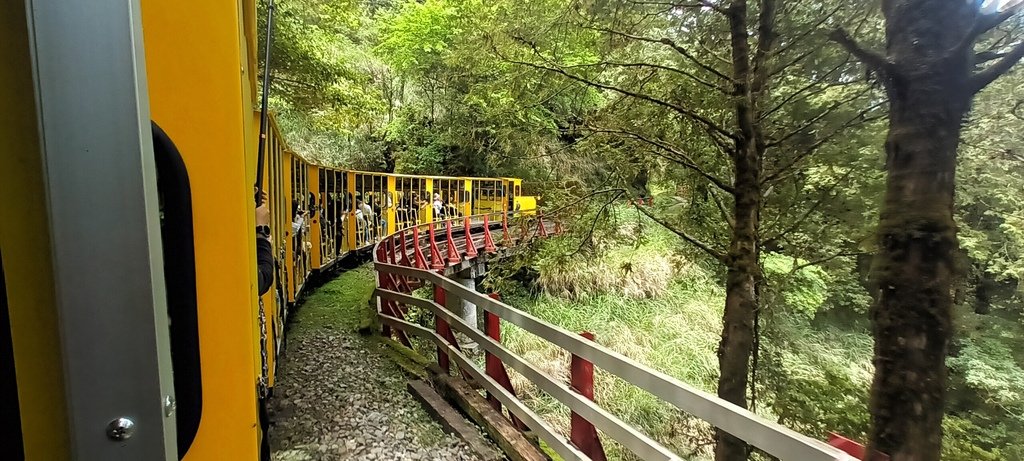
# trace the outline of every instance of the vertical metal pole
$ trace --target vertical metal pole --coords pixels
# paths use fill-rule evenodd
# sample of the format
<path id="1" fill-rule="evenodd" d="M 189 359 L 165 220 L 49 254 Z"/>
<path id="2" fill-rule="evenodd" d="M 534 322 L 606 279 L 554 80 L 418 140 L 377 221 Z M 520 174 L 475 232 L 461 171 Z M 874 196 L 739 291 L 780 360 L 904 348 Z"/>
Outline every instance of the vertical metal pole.
<path id="1" fill-rule="evenodd" d="M 484 310 L 485 328 L 485 334 L 492 339 L 499 343 L 501 342 L 500 322 L 500 318 L 488 311 Z M 487 375 L 497 380 L 500 379 L 502 364 L 500 360 L 490 352 L 485 350 L 485 370 Z M 488 391 L 487 400 L 495 411 L 501 411 L 501 402 Z"/>
<path id="2" fill-rule="evenodd" d="M 53 249 L 52 255 L 68 411 L 71 451 L 76 460 L 122 459 L 177 460 L 172 373 L 158 210 L 158 200 L 139 0 L 97 0 L 86 2 L 55 2 L 27 0 L 41 145 L 46 175 L 46 195 Z"/>
<path id="3" fill-rule="evenodd" d="M 595 461 L 606 461 L 606 457 L 595 427 L 589 421 L 572 411 L 570 423 L 570 441 L 591 459 Z M 572 389 L 584 397 L 593 401 L 594 397 L 593 364 L 574 354 L 571 358 L 570 373 L 570 382 Z M 595 338 L 593 333 L 584 332 L 580 335 L 591 341 Z"/>
<path id="4" fill-rule="evenodd" d="M 261 105 L 261 122 L 258 143 L 257 161 L 256 182 L 256 205 L 262 205 L 262 182 L 265 158 L 264 149 L 269 126 L 268 101 L 271 80 L 270 71 L 272 40 L 275 6 L 273 0 L 268 0 L 268 4 L 265 52 L 264 69 L 264 74 L 262 86 Z"/>
<path id="5" fill-rule="evenodd" d="M 448 354 L 444 352 L 442 348 L 438 347 L 437 350 L 437 356 L 438 364 L 441 369 L 446 375 L 450 373 L 450 360 Z M 446 321 L 435 315 L 435 332 L 443 337 L 445 337 L 449 328 Z M 435 285 L 434 288 L 434 301 L 439 305 L 444 306 L 446 301 L 446 293 L 442 287 Z"/>

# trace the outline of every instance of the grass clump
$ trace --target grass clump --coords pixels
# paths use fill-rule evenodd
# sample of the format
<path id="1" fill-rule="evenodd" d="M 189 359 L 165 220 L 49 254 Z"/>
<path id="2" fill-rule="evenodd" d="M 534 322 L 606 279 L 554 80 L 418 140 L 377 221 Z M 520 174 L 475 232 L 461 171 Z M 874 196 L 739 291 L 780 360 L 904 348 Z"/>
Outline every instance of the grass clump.
<path id="1" fill-rule="evenodd" d="M 597 342 L 629 357 L 706 391 L 713 391 L 718 374 L 715 352 L 718 345 L 724 293 L 706 272 L 693 267 L 686 279 L 674 279 L 659 297 L 636 299 L 613 293 L 569 300 L 545 293 L 534 299 L 522 293 L 506 297 L 510 303 L 552 323 L 576 332 L 589 331 L 594 333 Z M 595 399 L 609 411 L 680 453 L 691 451 L 690 447 L 700 445 L 710 436 L 709 428 L 652 395 L 598 368 L 595 377 Z M 506 323 L 503 332 L 503 343 L 547 374 L 568 382 L 570 357 L 567 353 L 544 340 Z M 568 431 L 569 412 L 563 405 L 539 391 L 528 381 L 513 373 L 513 385 L 533 408 L 559 428 Z M 605 439 L 610 459 L 634 459 L 631 454 Z"/>
<path id="2" fill-rule="evenodd" d="M 373 324 L 375 313 L 368 304 L 375 285 L 374 274 L 370 265 L 365 265 L 343 272 L 334 279 L 315 289 L 299 306 L 291 320 L 292 333 L 299 334 L 320 329 L 334 329 L 346 331 L 357 331 Z"/>

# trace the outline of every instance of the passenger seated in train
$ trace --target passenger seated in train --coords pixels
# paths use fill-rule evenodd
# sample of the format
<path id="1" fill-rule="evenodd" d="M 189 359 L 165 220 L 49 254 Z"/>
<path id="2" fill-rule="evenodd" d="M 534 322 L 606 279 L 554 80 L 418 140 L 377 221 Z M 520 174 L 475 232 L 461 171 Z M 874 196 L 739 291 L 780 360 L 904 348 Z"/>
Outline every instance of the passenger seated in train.
<path id="1" fill-rule="evenodd" d="M 439 193 L 434 193 L 432 203 L 434 215 L 434 220 L 438 220 L 443 219 L 444 215 L 444 211 L 445 207 L 443 202 Z"/>
<path id="2" fill-rule="evenodd" d="M 364 232 L 363 230 L 364 245 L 365 244 L 373 241 L 373 230 L 376 217 L 371 206 L 358 196 L 357 197 L 357 213 L 362 214 Z M 372 201 L 372 195 L 367 197 Z"/>

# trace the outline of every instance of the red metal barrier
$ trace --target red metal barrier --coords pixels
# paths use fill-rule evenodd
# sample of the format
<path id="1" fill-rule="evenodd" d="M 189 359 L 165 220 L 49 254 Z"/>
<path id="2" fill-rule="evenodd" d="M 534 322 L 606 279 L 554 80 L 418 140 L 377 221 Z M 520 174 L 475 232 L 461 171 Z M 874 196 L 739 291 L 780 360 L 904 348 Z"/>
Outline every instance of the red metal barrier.
<path id="1" fill-rule="evenodd" d="M 397 302 L 392 300 L 381 300 L 381 309 L 384 314 L 404 321 L 404 316 L 402 311 L 399 307 Z M 383 278 L 379 280 L 381 288 L 387 290 L 393 290 L 397 289 L 397 284 L 394 279 L 392 274 L 383 274 Z M 406 333 L 401 330 L 394 330 L 395 335 L 404 346 L 411 348 L 411 343 Z M 388 338 L 392 338 L 392 329 L 385 325 L 382 329 L 382 334 Z"/>
<path id="2" fill-rule="evenodd" d="M 489 219 L 487 214 L 483 215 L 484 235 L 484 251 L 488 253 L 493 253 L 497 251 L 496 247 L 493 241 L 489 228 Z"/>
<path id="3" fill-rule="evenodd" d="M 428 233 L 430 241 L 431 263 L 431 269 L 440 270 L 444 268 L 445 264 L 441 257 L 439 249 L 437 245 L 435 231 L 433 222 L 428 223 Z"/>
<path id="4" fill-rule="evenodd" d="M 838 434 L 830 432 L 828 441 L 829 445 L 836 447 L 859 460 L 865 459 L 866 448 L 861 444 Z M 868 458 L 872 461 L 889 461 L 890 457 L 885 454 L 876 452 L 872 457 Z"/>
<path id="5" fill-rule="evenodd" d="M 471 259 L 477 257 L 478 255 L 475 242 L 474 242 L 471 231 L 471 224 L 470 219 L 468 216 L 464 218 L 464 238 L 466 246 L 465 252 L 466 258 Z"/>
<path id="6" fill-rule="evenodd" d="M 548 232 L 546 231 L 546 227 L 543 220 L 543 213 L 538 211 L 538 224 L 537 235 L 542 238 L 548 236 Z"/>
<path id="7" fill-rule="evenodd" d="M 502 213 L 502 219 L 503 239 L 502 244 L 507 247 L 513 244 L 508 225 L 508 215 L 507 211 Z"/>
<path id="8" fill-rule="evenodd" d="M 438 364 L 441 369 L 446 375 L 450 373 L 450 358 L 441 347 L 437 347 L 437 356 Z M 446 337 L 446 333 L 450 328 L 446 321 L 435 315 L 435 332 L 443 337 Z M 444 307 L 446 303 L 446 294 L 442 287 L 438 286 L 434 286 L 434 302 Z"/>
<path id="9" fill-rule="evenodd" d="M 406 232 L 403 228 L 399 235 L 399 241 L 400 251 L 399 264 L 406 267 L 411 267 L 412 265 L 409 259 L 408 254 L 408 248 L 406 238 Z"/>
<path id="10" fill-rule="evenodd" d="M 420 240 L 418 232 L 418 226 L 413 226 L 413 232 L 412 241 L 414 256 L 415 263 L 415 267 L 419 269 L 426 269 L 427 267 L 426 259 L 424 255 L 420 246 Z"/>
<path id="11" fill-rule="evenodd" d="M 589 421 L 572 411 L 570 425 L 570 441 L 593 461 L 607 461 L 606 457 L 595 427 Z M 594 400 L 593 364 L 575 355 L 571 355 L 570 380 L 571 388 L 586 398 Z M 580 335 L 589 340 L 594 340 L 594 333 L 584 332 Z"/>
<path id="12" fill-rule="evenodd" d="M 553 222 L 555 222 L 553 233 L 557 235 L 561 235 L 564 231 L 560 219 L 557 219 Z"/>
<path id="13" fill-rule="evenodd" d="M 453 237 L 451 221 L 450 219 L 445 221 L 446 227 L 447 261 L 452 264 L 457 264 L 461 262 L 461 258 L 456 247 Z"/>
<path id="14" fill-rule="evenodd" d="M 492 378 L 513 395 L 517 395 L 506 369 L 499 358 L 490 353 L 485 350 L 485 368 L 486 374 Z M 500 318 L 488 311 L 484 309 L 484 317 L 485 321 L 484 326 L 486 335 L 497 342 L 501 344 Z M 487 396 L 487 400 L 494 409 L 500 412 L 502 407 L 500 401 L 488 391 Z M 527 426 L 518 418 L 510 413 L 509 417 L 514 426 L 523 431 L 528 431 Z M 488 295 L 493 299 L 500 300 L 498 293 L 492 293 Z"/>
<path id="15" fill-rule="evenodd" d="M 393 236 L 387 238 L 386 244 L 387 250 L 388 262 L 393 265 L 397 264 L 398 260 L 396 256 L 396 238 Z M 409 293 L 412 291 L 408 284 L 408 280 L 404 276 L 394 275 L 397 290 L 404 293 Z M 405 310 L 403 309 L 403 314 L 405 314 Z"/>

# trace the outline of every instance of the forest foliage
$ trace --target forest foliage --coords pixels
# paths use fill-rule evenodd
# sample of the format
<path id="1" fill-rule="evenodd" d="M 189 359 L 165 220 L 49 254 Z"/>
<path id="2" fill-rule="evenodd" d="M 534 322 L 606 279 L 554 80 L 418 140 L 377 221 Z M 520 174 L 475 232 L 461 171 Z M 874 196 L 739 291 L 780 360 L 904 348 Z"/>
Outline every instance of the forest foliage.
<path id="1" fill-rule="evenodd" d="M 279 0 L 272 61 L 272 105 L 293 148 L 317 162 L 363 169 L 409 173 L 523 177 L 547 207 L 564 209 L 562 220 L 575 223 L 569 235 L 524 256 L 515 273 L 488 282 L 510 293 L 526 272 L 536 291 L 523 293 L 523 304 L 573 328 L 614 324 L 602 316 L 627 315 L 638 306 L 704 306 L 697 318 L 718 318 L 708 331 L 719 329 L 728 268 L 719 256 L 728 252 L 736 225 L 732 142 L 736 115 L 728 21 L 713 11 L 720 2 L 612 0 L 379 0 L 373 1 Z M 753 96 L 759 140 L 764 144 L 757 233 L 759 289 L 757 366 L 747 394 L 755 410 L 818 438 L 833 430 L 863 440 L 868 436 L 868 387 L 871 381 L 870 274 L 885 180 L 886 94 L 878 77 L 828 37 L 841 26 L 867 46 L 882 50 L 885 36 L 877 1 L 778 2 L 770 53 L 765 57 L 762 90 Z M 980 92 L 966 121 L 958 154 L 955 216 L 959 237 L 945 421 L 944 460 L 1024 460 L 1024 263 L 1024 73 L 1017 69 Z M 1013 18 L 981 37 L 987 51 L 999 55 L 1024 38 L 1021 18 Z M 716 371 L 714 349 L 703 346 L 677 355 L 657 353 L 658 360 L 700 360 Z M 697 334 L 690 330 L 671 331 L 651 320 L 647 327 L 682 338 Z M 681 373 L 713 392 L 716 377 Z M 652 206 L 632 207 L 625 199 L 653 197 Z M 756 32 L 761 11 L 752 3 L 750 31 Z M 670 422 L 653 431 L 686 431 Z M 759 43 L 754 32 L 749 41 L 756 56 Z M 680 363 L 657 363 L 671 370 Z"/>

